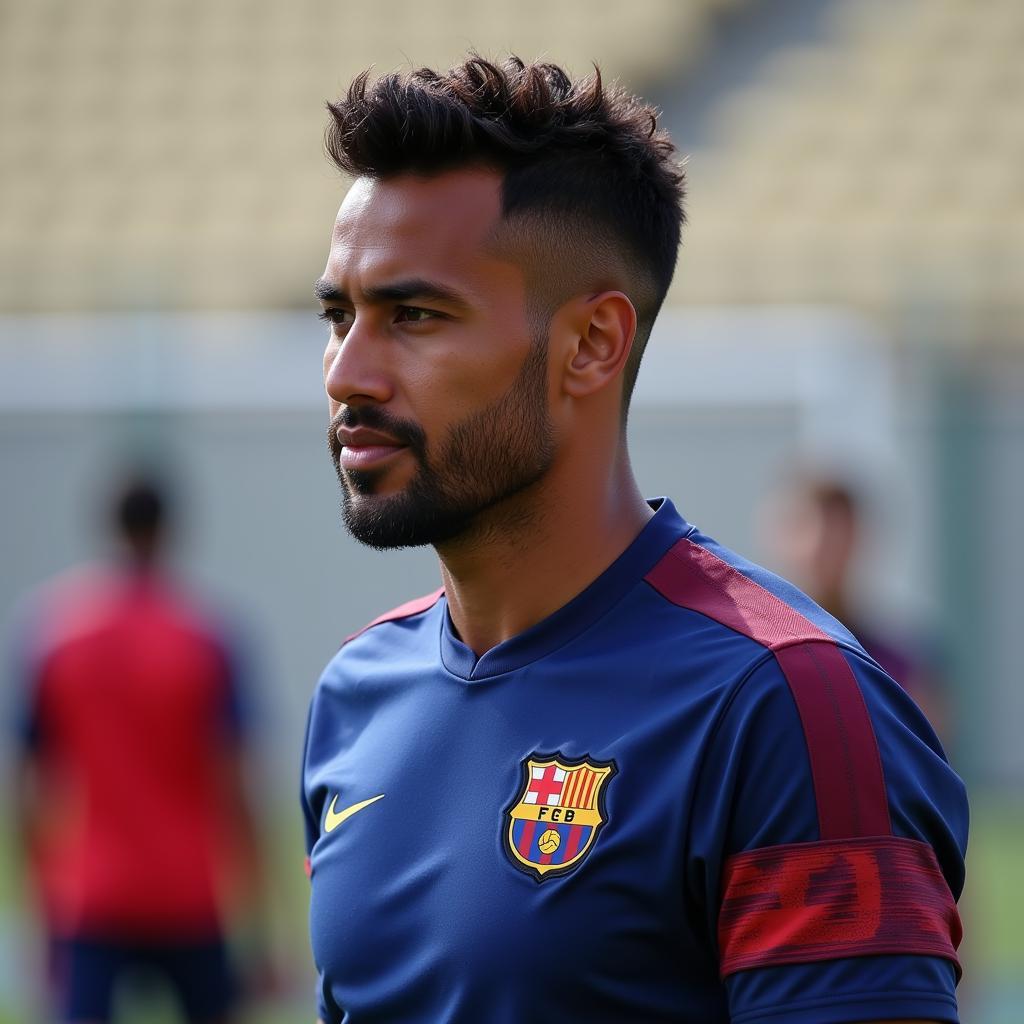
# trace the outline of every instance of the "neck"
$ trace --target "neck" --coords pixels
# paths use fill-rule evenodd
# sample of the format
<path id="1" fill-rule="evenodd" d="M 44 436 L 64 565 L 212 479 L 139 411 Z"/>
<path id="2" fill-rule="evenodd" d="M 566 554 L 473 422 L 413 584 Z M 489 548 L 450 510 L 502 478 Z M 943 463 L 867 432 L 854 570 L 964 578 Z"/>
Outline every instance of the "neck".
<path id="1" fill-rule="evenodd" d="M 496 645 L 520 633 L 555 612 L 594 581 L 631 544 L 653 513 L 639 492 L 624 449 L 604 474 L 592 474 L 588 481 L 573 481 L 560 475 L 555 468 L 538 484 L 488 512 L 469 534 L 438 548 L 449 611 L 460 638 L 479 656 Z"/>

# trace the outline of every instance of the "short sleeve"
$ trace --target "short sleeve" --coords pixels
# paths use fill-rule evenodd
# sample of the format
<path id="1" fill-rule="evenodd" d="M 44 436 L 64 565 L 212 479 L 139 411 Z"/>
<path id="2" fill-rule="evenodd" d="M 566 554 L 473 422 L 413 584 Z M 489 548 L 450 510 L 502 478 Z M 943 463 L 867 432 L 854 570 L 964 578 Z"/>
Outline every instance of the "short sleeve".
<path id="1" fill-rule="evenodd" d="M 734 1024 L 837 1024 L 870 1019 L 931 1019 L 955 1024 L 960 924 L 955 905 L 963 884 L 968 809 L 962 783 L 949 766 L 929 725 L 905 692 L 862 653 L 814 639 L 768 652 L 736 689 L 711 738 L 699 779 L 687 866 L 692 898 L 702 906 L 709 941 L 715 946 Z"/>

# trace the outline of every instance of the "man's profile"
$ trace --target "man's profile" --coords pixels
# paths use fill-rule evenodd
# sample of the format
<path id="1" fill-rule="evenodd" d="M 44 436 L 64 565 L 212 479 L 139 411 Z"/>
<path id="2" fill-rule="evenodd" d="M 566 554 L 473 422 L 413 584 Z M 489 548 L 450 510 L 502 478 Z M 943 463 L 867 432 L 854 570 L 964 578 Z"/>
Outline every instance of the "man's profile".
<path id="1" fill-rule="evenodd" d="M 673 146 L 643 102 L 594 76 L 577 82 L 553 65 L 471 58 L 455 69 L 358 78 L 331 111 L 327 151 L 353 182 L 336 218 L 326 267 L 315 288 L 330 331 L 324 358 L 330 454 L 340 479 L 344 522 L 357 539 L 380 548 L 433 544 L 439 556 L 443 588 L 383 615 L 346 642 L 324 672 L 310 707 L 303 766 L 303 803 L 311 879 L 311 932 L 322 1021 L 603 1022 L 850 1024 L 869 1020 L 954 1022 L 967 801 L 927 722 L 841 625 L 789 584 L 730 552 L 683 520 L 667 498 L 645 501 L 632 475 L 624 433 L 629 400 L 650 330 L 673 276 L 683 220 L 683 175 Z"/>

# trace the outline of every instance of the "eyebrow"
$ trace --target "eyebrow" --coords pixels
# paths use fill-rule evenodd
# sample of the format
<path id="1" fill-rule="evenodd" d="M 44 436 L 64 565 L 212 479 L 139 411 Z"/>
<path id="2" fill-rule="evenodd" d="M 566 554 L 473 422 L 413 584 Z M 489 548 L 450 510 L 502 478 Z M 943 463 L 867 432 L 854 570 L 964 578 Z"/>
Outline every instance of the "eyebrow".
<path id="1" fill-rule="evenodd" d="M 406 302 L 414 299 L 440 302 L 463 309 L 468 308 L 469 304 L 465 298 L 453 290 L 439 283 L 420 278 L 413 278 L 364 288 L 363 293 L 367 302 L 378 305 L 394 302 Z M 321 277 L 314 283 L 314 294 L 321 302 L 337 302 L 351 304 L 351 296 Z"/>

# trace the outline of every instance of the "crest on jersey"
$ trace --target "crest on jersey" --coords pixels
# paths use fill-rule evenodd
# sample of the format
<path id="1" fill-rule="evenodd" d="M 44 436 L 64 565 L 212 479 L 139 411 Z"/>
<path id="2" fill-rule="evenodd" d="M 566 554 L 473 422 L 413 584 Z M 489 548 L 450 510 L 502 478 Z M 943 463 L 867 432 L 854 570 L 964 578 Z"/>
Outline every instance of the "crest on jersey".
<path id="1" fill-rule="evenodd" d="M 540 881 L 574 870 L 593 847 L 607 819 L 605 804 L 606 783 L 618 772 L 614 761 L 602 762 L 587 758 L 572 760 L 561 755 L 534 752 L 522 760 L 520 786 L 510 805 L 505 810 L 504 848 L 513 865 Z"/>

